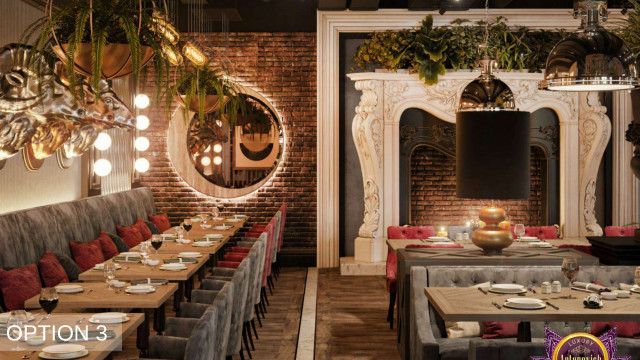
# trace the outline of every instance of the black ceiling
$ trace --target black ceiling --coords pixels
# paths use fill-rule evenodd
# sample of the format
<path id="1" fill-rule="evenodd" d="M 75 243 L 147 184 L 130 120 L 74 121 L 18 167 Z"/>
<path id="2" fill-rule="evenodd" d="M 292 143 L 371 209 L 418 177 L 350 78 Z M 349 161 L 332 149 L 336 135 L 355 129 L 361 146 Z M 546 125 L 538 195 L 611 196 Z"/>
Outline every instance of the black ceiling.
<path id="1" fill-rule="evenodd" d="M 434 10 L 459 11 L 462 18 L 466 9 L 484 7 L 484 0 L 178 0 L 166 0 L 179 5 L 178 27 L 183 31 L 189 31 L 189 15 L 194 6 L 188 2 L 204 2 L 204 18 L 206 22 L 205 31 L 219 32 L 223 30 L 221 19 L 223 15 L 228 19 L 228 31 L 233 32 L 316 32 L 316 10 L 371 10 L 397 8 L 416 10 Z M 489 0 L 490 8 L 573 8 L 573 0 Z M 609 0 L 609 8 L 621 8 L 623 4 L 627 4 L 627 0 Z M 43 3 L 45 0 L 23 0 L 32 3 Z"/>

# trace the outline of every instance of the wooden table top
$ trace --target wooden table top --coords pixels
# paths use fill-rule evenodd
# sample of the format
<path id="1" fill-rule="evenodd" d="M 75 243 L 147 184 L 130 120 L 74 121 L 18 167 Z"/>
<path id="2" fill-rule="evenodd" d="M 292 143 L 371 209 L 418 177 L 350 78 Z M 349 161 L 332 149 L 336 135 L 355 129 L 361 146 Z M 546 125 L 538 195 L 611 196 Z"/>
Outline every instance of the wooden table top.
<path id="1" fill-rule="evenodd" d="M 178 289 L 178 284 L 172 283 L 156 287 L 156 291 L 148 294 L 128 294 L 123 290 L 127 287 L 121 289 L 107 290 L 107 286 L 105 282 L 93 282 L 89 283 L 80 283 L 86 291 L 76 294 L 59 294 L 59 300 L 56 310 L 65 309 L 76 309 L 80 308 L 89 309 L 137 308 L 143 309 L 156 309 L 161 307 Z M 40 309 L 39 294 L 25 301 L 25 308 L 30 309 Z"/>
<path id="2" fill-rule="evenodd" d="M 164 264 L 163 259 L 178 258 L 176 254 L 165 254 L 159 253 L 157 256 L 152 248 L 152 253 L 149 258 L 156 259 L 160 261 L 157 266 L 145 266 L 140 263 L 117 262 L 122 268 L 116 271 L 116 280 L 136 280 L 150 278 L 159 278 L 174 281 L 186 281 L 192 276 L 203 266 L 204 266 L 209 258 L 209 254 L 202 252 L 202 257 L 198 258 L 198 262 L 194 264 L 185 264 L 187 269 L 178 271 L 162 270 L 159 267 Z M 97 270 L 89 269 L 78 276 L 79 281 L 105 281 L 104 275 L 102 270 Z M 188 251 L 198 251 L 196 250 L 188 250 L 182 245 L 183 250 L 177 252 Z M 112 258 L 106 262 L 114 262 Z"/>
<path id="3" fill-rule="evenodd" d="M 189 244 L 179 244 L 174 241 L 163 241 L 163 245 L 161 247 L 158 251 L 158 254 L 165 254 L 173 255 L 177 254 L 181 252 L 199 252 L 203 254 L 213 255 L 223 248 L 225 244 L 229 241 L 229 236 L 225 236 L 221 241 L 217 241 L 210 246 L 203 247 L 193 246 L 193 242 Z M 140 246 L 137 246 L 133 248 L 132 247 L 131 251 L 138 251 Z M 154 255 L 155 257 L 155 250 L 152 249 Z"/>
<path id="4" fill-rule="evenodd" d="M 427 245 L 432 243 L 428 241 L 419 239 L 388 239 L 385 241 L 395 254 L 398 249 L 406 248 L 406 246 L 410 244 L 415 245 Z M 556 248 L 560 245 L 581 245 L 590 246 L 589 242 L 586 238 L 576 237 L 577 238 L 554 239 L 541 240 L 552 244 Z M 536 247 L 530 247 L 527 242 L 520 242 L 514 241 L 514 243 L 506 249 L 520 249 L 524 248 L 529 249 Z M 480 249 L 472 243 L 471 240 L 461 240 L 459 241 L 454 241 L 454 243 L 463 245 L 464 249 Z"/>
<path id="5" fill-rule="evenodd" d="M 127 316 L 132 320 L 115 326 L 109 325 L 106 329 L 115 331 L 116 337 L 107 341 L 89 341 L 77 343 L 89 347 L 93 347 L 87 356 L 82 358 L 84 360 L 102 360 L 108 357 L 113 351 L 117 351 L 123 340 L 132 334 L 143 322 L 144 318 L 144 314 L 138 313 L 128 313 Z M 60 314 L 54 313 L 54 316 L 40 325 L 71 325 L 75 326 L 75 318 L 89 318 L 92 314 L 80 313 Z M 29 350 L 17 352 L 11 351 L 0 352 L 0 358 L 4 360 L 21 360 L 24 355 L 30 355 L 31 359 L 37 359 L 40 351 L 36 350 Z M 0 346 L 3 348 L 12 348 L 16 344 L 5 338 L 0 338 Z M 68 315 L 73 316 L 74 323 L 70 324 L 67 322 L 55 321 L 62 315 Z M 40 349 L 44 347 L 57 344 L 51 338 L 51 334 L 48 334 L 44 345 L 35 348 Z M 89 330 L 97 329 L 97 325 L 91 324 L 84 320 L 81 324 L 83 330 L 85 325 L 89 325 Z M 31 347 L 25 343 L 21 343 L 22 347 L 29 349 Z M 29 353 L 35 351 L 34 355 Z"/>
<path id="6" fill-rule="evenodd" d="M 629 299 L 619 299 L 611 301 L 603 300 L 605 306 L 601 309 L 586 309 L 582 303 L 587 294 L 573 289 L 572 294 L 575 299 L 564 299 L 559 297 L 568 295 L 569 289 L 564 287 L 561 293 L 541 294 L 540 288 L 533 288 L 538 293 L 527 292 L 527 297 L 535 298 L 548 301 L 559 308 L 559 311 L 549 306 L 539 310 L 524 310 L 512 309 L 502 306 L 507 298 L 519 297 L 515 295 L 494 294 L 489 292 L 486 296 L 475 288 L 437 287 L 425 287 L 424 292 L 432 305 L 445 321 L 507 321 L 511 322 L 528 321 L 533 322 L 556 321 L 587 321 L 640 321 L 640 294 L 633 294 Z M 491 302 L 497 302 L 503 308 L 497 309 Z"/>

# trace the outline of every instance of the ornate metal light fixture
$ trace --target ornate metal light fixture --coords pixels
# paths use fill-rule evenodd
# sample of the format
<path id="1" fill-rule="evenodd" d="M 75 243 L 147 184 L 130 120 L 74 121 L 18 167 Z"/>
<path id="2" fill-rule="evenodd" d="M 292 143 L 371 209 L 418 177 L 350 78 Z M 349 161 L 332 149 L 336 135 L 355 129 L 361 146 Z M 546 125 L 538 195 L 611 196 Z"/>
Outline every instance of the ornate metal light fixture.
<path id="1" fill-rule="evenodd" d="M 608 16 L 606 2 L 602 1 L 589 0 L 580 2 L 578 8 L 574 13 L 574 18 L 582 18 L 581 27 L 555 45 L 547 60 L 544 78 L 539 85 L 540 89 L 560 91 L 607 91 L 628 90 L 640 87 L 640 82 L 637 63 L 634 55 L 621 38 L 606 29 L 600 25 L 600 20 L 605 21 Z"/>

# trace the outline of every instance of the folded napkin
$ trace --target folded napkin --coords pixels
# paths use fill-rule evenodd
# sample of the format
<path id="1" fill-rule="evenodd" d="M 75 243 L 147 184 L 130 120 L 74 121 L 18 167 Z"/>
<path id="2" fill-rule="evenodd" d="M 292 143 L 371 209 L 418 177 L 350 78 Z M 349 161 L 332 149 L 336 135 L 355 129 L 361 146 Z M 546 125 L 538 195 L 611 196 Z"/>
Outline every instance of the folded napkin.
<path id="1" fill-rule="evenodd" d="M 176 263 L 193 264 L 197 264 L 198 262 L 199 261 L 195 258 L 181 257 L 177 258 L 164 259 L 163 261 L 165 264 Z"/>
<path id="2" fill-rule="evenodd" d="M 133 256 L 115 256 L 113 261 L 118 262 L 133 262 L 133 263 L 137 262 L 141 262 L 141 257 Z"/>
<path id="3" fill-rule="evenodd" d="M 598 309 L 603 307 L 603 303 L 601 299 L 599 294 L 595 293 L 591 293 L 584 299 L 583 304 L 588 308 L 594 309 Z"/>
<path id="4" fill-rule="evenodd" d="M 64 332 L 56 333 L 55 338 L 56 342 L 61 343 L 70 343 L 90 341 L 98 341 L 98 337 L 103 340 L 106 334 L 107 339 L 112 339 L 116 337 L 116 334 L 114 330 L 107 330 L 103 331 L 97 330 L 89 330 L 86 334 L 85 332 L 74 334 L 68 331 Z M 85 340 L 84 335 L 88 338 Z M 70 340 L 65 340 L 70 338 Z"/>
<path id="5" fill-rule="evenodd" d="M 221 239 L 207 238 L 196 238 L 198 239 L 193 239 L 194 242 L 212 242 Z"/>
<path id="6" fill-rule="evenodd" d="M 604 286 L 583 282 L 572 282 L 574 283 L 570 286 L 573 288 L 580 290 L 584 290 L 598 292 L 610 292 L 611 290 Z"/>
<path id="7" fill-rule="evenodd" d="M 164 285 L 168 284 L 168 280 L 162 279 L 154 279 L 146 278 L 148 279 L 132 280 L 131 283 L 133 285 L 150 285 L 157 286 Z"/>

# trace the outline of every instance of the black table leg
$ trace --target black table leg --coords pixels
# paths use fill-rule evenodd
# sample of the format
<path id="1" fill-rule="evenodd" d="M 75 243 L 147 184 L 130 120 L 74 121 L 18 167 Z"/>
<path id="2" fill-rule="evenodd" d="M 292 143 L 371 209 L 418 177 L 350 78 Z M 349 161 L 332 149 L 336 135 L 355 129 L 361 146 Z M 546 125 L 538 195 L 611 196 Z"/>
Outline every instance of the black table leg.
<path id="1" fill-rule="evenodd" d="M 150 335 L 149 325 L 150 311 L 146 309 L 142 310 L 138 310 L 137 312 L 142 312 L 144 316 L 143 322 L 137 329 L 137 334 L 136 345 L 140 352 L 140 357 L 144 358 L 147 354 L 149 347 L 149 333 Z"/>
<path id="2" fill-rule="evenodd" d="M 162 335 L 162 334 L 165 329 L 165 322 L 166 316 L 164 307 L 163 303 L 159 308 L 155 309 L 154 310 L 154 329 L 157 333 L 158 335 Z"/>
<path id="3" fill-rule="evenodd" d="M 192 276 L 186 281 L 184 291 L 185 296 L 189 302 L 191 299 L 191 293 L 194 287 L 194 277 Z"/>
<path id="4" fill-rule="evenodd" d="M 206 264 L 199 268 L 198 273 L 198 277 L 201 283 L 206 276 L 206 270 L 207 264 Z"/>
<path id="5" fill-rule="evenodd" d="M 518 324 L 517 342 L 531 342 L 531 329 L 530 322 L 525 322 L 523 321 Z"/>
<path id="6" fill-rule="evenodd" d="M 174 294 L 174 300 L 173 309 L 176 313 L 176 316 L 179 316 L 179 310 L 180 304 L 182 301 L 184 297 L 184 282 L 178 282 L 178 288 L 176 292 Z"/>

